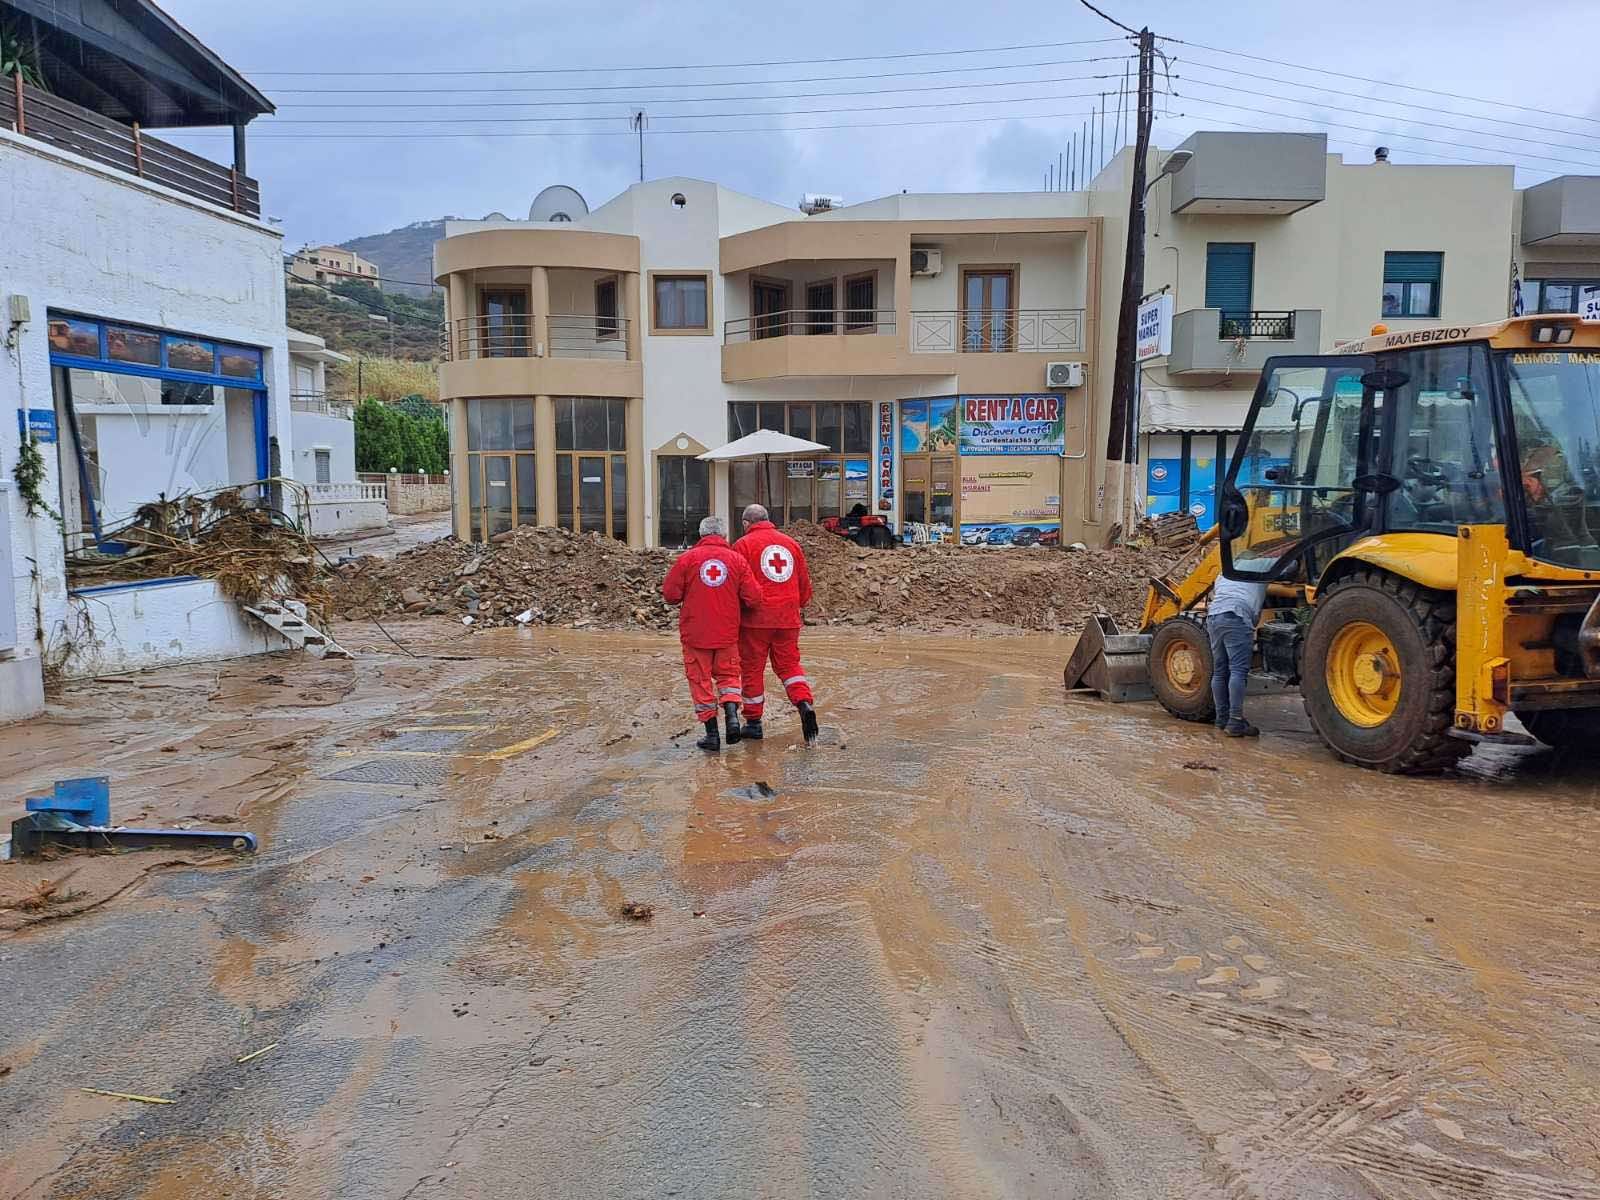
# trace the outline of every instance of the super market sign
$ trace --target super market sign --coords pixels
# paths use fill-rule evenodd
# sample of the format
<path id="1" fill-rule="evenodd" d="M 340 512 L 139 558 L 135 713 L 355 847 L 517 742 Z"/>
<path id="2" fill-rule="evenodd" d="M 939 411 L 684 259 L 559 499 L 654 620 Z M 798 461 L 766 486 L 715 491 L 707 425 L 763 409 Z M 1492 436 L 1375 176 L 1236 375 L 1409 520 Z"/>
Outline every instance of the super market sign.
<path id="1" fill-rule="evenodd" d="M 1061 396 L 1051 393 L 999 396 L 961 396 L 960 453 L 976 455 L 1059 455 L 1064 453 L 1064 419 Z"/>

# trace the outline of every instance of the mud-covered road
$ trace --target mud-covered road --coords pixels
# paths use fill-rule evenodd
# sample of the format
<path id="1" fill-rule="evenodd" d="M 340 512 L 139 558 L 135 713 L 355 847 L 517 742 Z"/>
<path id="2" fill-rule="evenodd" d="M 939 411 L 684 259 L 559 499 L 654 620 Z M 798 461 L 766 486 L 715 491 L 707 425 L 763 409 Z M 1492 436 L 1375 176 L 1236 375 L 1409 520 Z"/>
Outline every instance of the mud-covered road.
<path id="1" fill-rule="evenodd" d="M 352 629 L 363 684 L 331 710 L 294 786 L 246 815 L 264 843 L 254 863 L 164 871 L 95 910 L 0 940 L 0 1197 L 79 1198 L 915 1197 L 1322 1198 L 1593 1200 L 1600 1198 L 1600 769 L 1540 752 L 1475 759 L 1450 780 L 1394 780 L 1336 764 L 1316 745 L 1292 697 L 1255 702 L 1261 742 L 1226 741 L 1145 706 L 1115 708 L 1061 694 L 1066 641 L 807 636 L 825 733 L 808 752 L 788 711 L 774 711 L 767 740 L 707 757 L 691 745 L 676 643 L 659 637 L 504 630 L 447 640 L 443 623 L 397 630 L 423 661 Z M 175 1100 L 158 1106 L 88 1093 L 85 1086 Z M 622 919 L 626 900 L 654 905 L 653 921 Z M 63 774 L 88 773 L 93 764 L 61 750 Z M 386 672 L 411 681 L 402 694 L 371 683 Z"/>

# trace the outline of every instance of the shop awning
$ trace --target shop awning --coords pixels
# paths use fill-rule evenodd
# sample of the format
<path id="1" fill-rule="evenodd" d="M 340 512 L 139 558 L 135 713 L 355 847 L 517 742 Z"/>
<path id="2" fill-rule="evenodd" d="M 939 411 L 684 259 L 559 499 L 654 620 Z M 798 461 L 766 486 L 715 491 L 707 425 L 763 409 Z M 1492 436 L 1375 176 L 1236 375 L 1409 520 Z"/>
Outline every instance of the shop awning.
<path id="1" fill-rule="evenodd" d="M 1143 433 L 1199 433 L 1240 431 L 1243 427 L 1252 401 L 1253 391 L 1164 388 L 1146 386 L 1142 391 L 1139 427 Z M 1286 429 L 1290 427 L 1280 416 L 1269 422 L 1259 423 L 1260 429 Z"/>

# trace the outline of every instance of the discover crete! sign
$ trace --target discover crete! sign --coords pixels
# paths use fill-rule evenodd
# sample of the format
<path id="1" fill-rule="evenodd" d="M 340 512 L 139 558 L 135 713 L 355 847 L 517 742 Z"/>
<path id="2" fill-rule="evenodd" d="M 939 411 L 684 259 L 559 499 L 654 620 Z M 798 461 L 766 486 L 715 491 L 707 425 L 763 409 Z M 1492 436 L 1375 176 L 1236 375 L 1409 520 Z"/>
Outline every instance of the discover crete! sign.
<path id="1" fill-rule="evenodd" d="M 1064 422 L 1061 396 L 1050 393 L 1023 395 L 961 396 L 960 451 L 963 455 L 1031 455 L 1064 453 Z"/>

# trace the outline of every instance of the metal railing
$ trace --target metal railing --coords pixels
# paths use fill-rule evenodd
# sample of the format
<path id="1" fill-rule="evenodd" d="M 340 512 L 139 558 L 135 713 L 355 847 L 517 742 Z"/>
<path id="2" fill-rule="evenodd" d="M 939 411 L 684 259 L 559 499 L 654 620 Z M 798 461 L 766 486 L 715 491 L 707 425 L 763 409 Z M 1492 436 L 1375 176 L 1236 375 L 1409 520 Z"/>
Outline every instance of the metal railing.
<path id="1" fill-rule="evenodd" d="M 628 319 L 620 316 L 566 315 L 551 314 L 548 319 L 549 354 L 553 357 L 626 359 L 628 351 Z"/>
<path id="2" fill-rule="evenodd" d="M 259 185 L 256 180 L 144 133 L 137 124 L 125 126 L 95 112 L 22 82 L 18 75 L 0 79 L 0 124 L 21 134 L 207 202 L 259 219 L 261 210 Z"/>
<path id="3" fill-rule="evenodd" d="M 1085 348 L 1084 309 L 1029 309 L 1008 311 L 964 310 L 918 310 L 911 313 L 912 333 L 910 351 L 916 353 L 1082 352 Z"/>
<path id="4" fill-rule="evenodd" d="M 352 401 L 328 398 L 325 393 L 313 392 L 309 393 L 290 393 L 291 411 L 321 415 L 345 419 L 353 419 L 355 405 Z"/>
<path id="5" fill-rule="evenodd" d="M 728 320 L 724 327 L 725 342 L 731 343 L 787 336 L 797 336 L 873 334 L 895 334 L 897 326 L 895 309 L 854 309 L 846 307 L 835 309 L 810 309 L 788 310 Z"/>
<path id="6" fill-rule="evenodd" d="M 447 362 L 487 358 L 517 358 L 536 357 L 539 349 L 535 339 L 533 318 L 525 315 L 460 317 L 446 322 L 441 336 L 441 352 Z M 551 357 L 611 359 L 626 359 L 628 355 L 628 319 L 624 317 L 603 317 L 591 315 L 551 314 L 546 318 L 549 342 L 544 351 Z"/>
<path id="7" fill-rule="evenodd" d="M 1219 338 L 1223 340 L 1246 339 L 1268 339 L 1289 340 L 1295 337 L 1295 315 L 1294 311 L 1278 312 L 1253 312 L 1237 313 L 1220 312 L 1219 317 Z"/>

